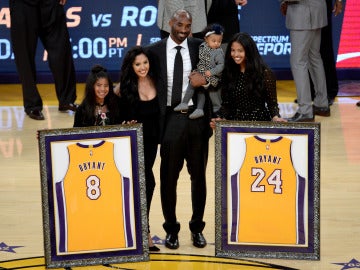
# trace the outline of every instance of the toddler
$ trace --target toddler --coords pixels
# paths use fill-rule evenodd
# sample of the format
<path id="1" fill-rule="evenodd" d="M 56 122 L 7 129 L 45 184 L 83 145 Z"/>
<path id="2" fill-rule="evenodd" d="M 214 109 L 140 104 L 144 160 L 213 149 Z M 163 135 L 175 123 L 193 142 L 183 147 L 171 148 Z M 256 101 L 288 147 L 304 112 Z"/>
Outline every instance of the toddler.
<path id="1" fill-rule="evenodd" d="M 204 38 L 204 42 L 200 45 L 199 52 L 199 61 L 197 65 L 197 69 L 201 74 L 205 76 L 207 84 L 203 86 L 206 90 L 210 85 L 216 88 L 220 80 L 222 70 L 224 69 L 224 54 L 221 46 L 223 35 L 224 30 L 222 26 L 218 24 L 211 24 L 205 28 L 204 32 L 205 34 Z M 200 92 L 196 95 L 198 95 L 197 106 L 194 112 L 188 116 L 191 119 L 195 119 L 203 116 L 204 114 L 203 108 L 205 101 L 205 97 L 204 93 Z M 188 109 L 188 103 L 192 97 L 194 93 L 194 89 L 189 82 L 189 84 L 184 97 L 182 101 L 179 105 L 174 108 L 174 111 L 182 111 Z"/>

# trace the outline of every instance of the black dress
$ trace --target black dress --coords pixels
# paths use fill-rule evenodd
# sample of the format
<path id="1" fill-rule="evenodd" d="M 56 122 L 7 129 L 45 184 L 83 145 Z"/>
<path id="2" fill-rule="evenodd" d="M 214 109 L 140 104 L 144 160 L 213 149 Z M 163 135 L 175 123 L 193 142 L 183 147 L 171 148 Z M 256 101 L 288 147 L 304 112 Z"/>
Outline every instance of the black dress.
<path id="1" fill-rule="evenodd" d="M 150 207 L 155 186 L 155 178 L 152 170 L 156 157 L 158 148 L 159 138 L 159 102 L 157 96 L 151 100 L 147 101 L 137 100 L 134 105 L 127 102 L 125 98 L 121 98 L 120 109 L 123 114 L 124 114 L 123 118 L 127 121 L 135 120 L 143 125 L 143 138 L 145 170 L 146 191 L 147 203 L 147 209 L 149 214 Z"/>
<path id="2" fill-rule="evenodd" d="M 89 114 L 88 109 L 87 111 L 86 105 L 82 104 L 80 104 L 75 113 L 73 127 L 88 127 L 93 126 L 112 125 L 121 124 L 123 120 L 120 115 L 120 112 L 118 108 L 112 110 L 105 113 L 96 112 L 96 110 L 93 114 Z"/>

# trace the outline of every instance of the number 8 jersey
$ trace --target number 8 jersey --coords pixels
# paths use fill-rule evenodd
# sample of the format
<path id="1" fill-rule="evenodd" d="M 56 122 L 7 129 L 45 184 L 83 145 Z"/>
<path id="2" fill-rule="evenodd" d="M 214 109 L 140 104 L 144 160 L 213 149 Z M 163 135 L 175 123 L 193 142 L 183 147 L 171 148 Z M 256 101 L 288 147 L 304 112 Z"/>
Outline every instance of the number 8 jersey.
<path id="1" fill-rule="evenodd" d="M 239 172 L 231 176 L 232 216 L 230 242 L 279 244 L 292 245 L 305 243 L 304 220 L 304 207 L 305 179 L 298 175 L 293 166 L 291 155 L 291 139 L 282 137 L 272 140 L 266 140 L 253 136 L 245 139 L 246 149 L 245 157 Z"/>
<path id="2" fill-rule="evenodd" d="M 114 158 L 114 143 L 103 141 L 95 145 L 91 145 L 73 144 L 68 146 L 69 160 L 69 164 L 67 172 L 63 181 L 57 183 L 56 188 L 59 218 L 59 239 L 58 247 L 60 252 L 72 252 L 127 248 L 133 246 L 133 238 L 130 220 L 130 181 L 127 177 L 122 177 L 116 166 Z"/>

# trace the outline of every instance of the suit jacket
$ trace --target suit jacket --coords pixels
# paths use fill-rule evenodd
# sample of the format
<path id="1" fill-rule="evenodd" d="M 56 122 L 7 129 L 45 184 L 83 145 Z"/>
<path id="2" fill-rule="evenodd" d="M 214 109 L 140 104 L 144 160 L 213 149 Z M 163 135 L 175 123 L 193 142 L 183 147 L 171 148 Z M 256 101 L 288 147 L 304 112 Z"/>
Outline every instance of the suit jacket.
<path id="1" fill-rule="evenodd" d="M 207 12 L 211 4 L 211 0 L 158 0 L 158 7 L 157 24 L 160 29 L 170 33 L 169 21 L 174 12 L 179 9 L 185 9 L 191 14 L 193 19 L 192 24 L 192 32 L 197 33 L 202 32 L 207 25 Z"/>
<path id="2" fill-rule="evenodd" d="M 208 24 L 217 23 L 223 26 L 224 28 L 223 43 L 228 43 L 234 34 L 240 32 L 240 28 L 238 14 L 238 7 L 234 0 L 213 0 L 210 8 L 208 12 Z"/>
<path id="3" fill-rule="evenodd" d="M 322 28 L 327 25 L 327 11 L 326 4 L 325 0 L 300 0 L 298 4 L 294 4 L 288 5 L 287 9 L 286 20 L 286 27 L 290 30 L 312 30 Z"/>
<path id="4" fill-rule="evenodd" d="M 167 104 L 167 68 L 166 49 L 167 37 L 155 43 L 148 45 L 146 48 L 149 54 L 149 58 L 152 69 L 156 71 L 156 85 L 159 102 L 160 110 L 160 133 L 162 138 L 166 118 Z M 196 69 L 196 66 L 199 60 L 199 46 L 204 40 L 189 37 L 187 40 L 188 42 L 189 52 L 191 60 L 192 70 Z M 208 125 L 210 117 L 211 111 L 210 113 L 211 108 L 209 102 L 208 92 L 207 94 L 205 91 L 206 101 L 204 109 L 205 114 L 204 118 Z M 196 94 L 193 100 L 196 105 Z"/>

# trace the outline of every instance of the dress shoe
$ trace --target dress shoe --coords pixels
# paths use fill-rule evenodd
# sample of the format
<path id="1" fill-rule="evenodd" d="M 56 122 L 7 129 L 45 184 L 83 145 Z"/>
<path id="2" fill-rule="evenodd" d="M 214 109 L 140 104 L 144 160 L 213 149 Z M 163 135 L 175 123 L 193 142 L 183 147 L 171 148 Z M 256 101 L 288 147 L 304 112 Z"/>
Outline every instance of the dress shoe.
<path id="1" fill-rule="evenodd" d="M 149 246 L 149 251 L 152 252 L 157 252 L 161 250 L 155 245 L 153 246 Z"/>
<path id="2" fill-rule="evenodd" d="M 313 106 L 313 114 L 316 115 L 327 117 L 331 116 L 330 115 L 330 108 L 328 107 L 318 107 L 314 105 Z"/>
<path id="3" fill-rule="evenodd" d="M 200 248 L 204 248 L 207 244 L 206 240 L 203 235 L 202 233 L 192 233 L 191 235 L 192 237 L 193 245 L 196 247 Z"/>
<path id="4" fill-rule="evenodd" d="M 328 98 L 328 104 L 329 106 L 333 105 L 333 104 L 335 100 L 335 98 Z"/>
<path id="5" fill-rule="evenodd" d="M 34 109 L 36 110 L 32 110 L 28 113 L 26 114 L 31 118 L 37 120 L 43 120 L 45 119 L 43 114 L 42 114 L 41 110 L 40 110 Z"/>
<path id="6" fill-rule="evenodd" d="M 294 116 L 290 118 L 287 119 L 289 123 L 290 122 L 313 122 L 314 120 L 314 116 L 311 114 L 301 114 L 297 112 L 296 112 Z"/>
<path id="7" fill-rule="evenodd" d="M 59 110 L 61 112 L 65 112 L 69 110 L 73 111 L 75 112 L 78 106 L 77 104 L 73 103 L 68 103 L 70 104 L 65 104 L 59 105 L 58 111 Z"/>
<path id="8" fill-rule="evenodd" d="M 170 234 L 170 233 L 166 235 L 165 244 L 166 247 L 170 249 L 178 249 L 179 247 L 178 235 L 176 234 Z"/>

